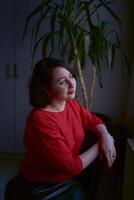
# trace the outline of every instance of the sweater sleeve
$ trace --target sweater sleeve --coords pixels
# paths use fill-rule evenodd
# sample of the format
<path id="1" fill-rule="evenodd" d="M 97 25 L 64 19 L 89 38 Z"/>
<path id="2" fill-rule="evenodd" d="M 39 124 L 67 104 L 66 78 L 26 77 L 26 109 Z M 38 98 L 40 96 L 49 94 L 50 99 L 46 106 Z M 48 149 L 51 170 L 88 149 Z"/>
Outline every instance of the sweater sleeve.
<path id="1" fill-rule="evenodd" d="M 65 138 L 60 131 L 58 127 L 55 123 L 50 120 L 46 118 L 43 117 L 45 116 L 38 115 L 34 120 L 32 123 L 34 123 L 34 134 L 32 134 L 30 138 L 30 142 L 34 147 L 35 151 L 38 152 L 38 155 L 40 159 L 44 162 L 45 166 L 47 166 L 48 170 L 48 172 L 50 168 L 52 172 L 58 174 L 62 173 L 65 176 L 69 178 L 77 175 L 81 172 L 83 168 L 81 159 L 77 156 L 73 155 L 71 151 L 68 146 L 67 142 Z"/>
<path id="2" fill-rule="evenodd" d="M 77 108 L 80 112 L 82 123 L 85 131 L 89 129 L 89 130 L 93 131 L 96 135 L 100 136 L 100 134 L 96 128 L 96 126 L 100 124 L 104 124 L 102 120 L 94 114 L 89 111 L 88 111 L 76 101 L 75 102 L 77 106 Z"/>

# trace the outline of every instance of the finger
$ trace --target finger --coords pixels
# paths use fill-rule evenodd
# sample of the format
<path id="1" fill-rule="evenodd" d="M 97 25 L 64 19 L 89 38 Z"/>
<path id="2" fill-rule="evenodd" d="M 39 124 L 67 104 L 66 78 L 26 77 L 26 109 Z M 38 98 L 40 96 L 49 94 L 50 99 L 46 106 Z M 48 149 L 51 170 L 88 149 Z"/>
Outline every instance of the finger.
<path id="1" fill-rule="evenodd" d="M 113 165 L 114 159 L 114 155 L 112 151 L 109 152 L 111 167 Z"/>
<path id="2" fill-rule="evenodd" d="M 106 152 L 106 158 L 108 166 L 109 167 L 111 167 L 112 163 L 112 161 L 110 157 L 109 152 Z"/>
<path id="3" fill-rule="evenodd" d="M 114 161 L 116 157 L 115 158 L 115 154 L 114 151 L 110 150 L 109 150 L 107 154 L 108 164 L 109 167 L 112 167 Z"/>
<path id="4" fill-rule="evenodd" d="M 115 161 L 116 157 L 116 150 L 114 144 L 113 146 L 112 157 Z"/>
<path id="5" fill-rule="evenodd" d="M 116 158 L 116 152 L 114 148 L 113 152 L 112 150 L 110 154 L 112 164 L 112 166 Z"/>

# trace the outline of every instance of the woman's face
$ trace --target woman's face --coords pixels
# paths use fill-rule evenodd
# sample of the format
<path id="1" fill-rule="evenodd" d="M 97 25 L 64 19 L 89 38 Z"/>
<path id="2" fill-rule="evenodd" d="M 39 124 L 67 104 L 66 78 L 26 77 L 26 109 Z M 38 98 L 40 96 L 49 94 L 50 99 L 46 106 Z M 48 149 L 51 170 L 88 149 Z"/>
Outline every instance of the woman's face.
<path id="1" fill-rule="evenodd" d="M 64 101 L 68 99 L 73 99 L 75 97 L 76 87 L 76 80 L 70 72 L 66 69 L 62 67 L 58 67 L 54 68 L 54 69 L 52 73 L 52 78 L 53 76 L 52 80 L 51 85 L 48 91 L 49 92 L 49 96 L 51 100 L 57 100 Z"/>

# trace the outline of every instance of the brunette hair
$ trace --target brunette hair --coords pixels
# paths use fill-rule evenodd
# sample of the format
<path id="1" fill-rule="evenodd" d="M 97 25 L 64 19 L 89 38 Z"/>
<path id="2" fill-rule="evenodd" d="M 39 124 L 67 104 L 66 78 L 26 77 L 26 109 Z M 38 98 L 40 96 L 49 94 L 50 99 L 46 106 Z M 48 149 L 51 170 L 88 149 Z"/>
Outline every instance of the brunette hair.
<path id="1" fill-rule="evenodd" d="M 71 72 L 76 79 L 76 76 L 73 70 L 69 64 L 69 63 L 62 59 L 53 57 L 46 57 L 36 63 L 33 69 L 33 70 L 29 83 L 29 98 L 30 104 L 34 107 L 46 107 L 50 102 L 49 97 L 48 99 L 48 94 L 43 90 L 43 86 L 47 86 L 51 83 L 53 76 L 52 78 L 52 73 L 53 69 L 59 66 L 64 68 Z"/>

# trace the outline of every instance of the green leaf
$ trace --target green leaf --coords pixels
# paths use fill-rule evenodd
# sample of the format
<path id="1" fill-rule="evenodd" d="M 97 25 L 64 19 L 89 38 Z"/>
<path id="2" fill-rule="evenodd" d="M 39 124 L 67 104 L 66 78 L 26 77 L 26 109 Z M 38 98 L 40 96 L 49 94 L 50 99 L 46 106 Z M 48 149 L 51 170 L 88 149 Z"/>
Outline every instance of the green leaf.
<path id="1" fill-rule="evenodd" d="M 66 41 L 65 39 L 66 35 L 65 31 L 65 27 L 63 23 L 60 23 L 60 32 L 59 36 L 58 47 L 61 57 L 64 57 L 66 49 L 68 49 L 68 45 L 69 43 L 66 37 Z"/>
<path id="2" fill-rule="evenodd" d="M 121 20 L 115 12 L 109 7 L 107 3 L 103 3 L 105 2 L 103 0 L 99 0 L 105 8 L 111 15 L 117 22 L 118 20 L 118 22 L 121 26 Z M 113 2 L 113 1 L 112 0 L 112 2 Z"/>
<path id="3" fill-rule="evenodd" d="M 31 19 L 37 14 L 41 11 L 42 7 L 42 2 L 40 5 L 36 7 L 33 11 L 26 19 L 26 24 L 25 25 L 23 34 L 22 39 L 22 44 L 26 35 L 27 30 Z"/>
<path id="4" fill-rule="evenodd" d="M 45 41 L 47 46 L 49 41 L 53 36 L 53 33 L 51 32 L 50 32 L 45 34 L 38 40 L 37 40 L 34 46 L 34 48 L 32 54 L 32 60 L 34 58 L 36 51 L 39 45 L 42 41 L 44 41 L 43 45 L 45 45 Z M 59 31 L 56 31 L 54 34 L 56 35 L 59 34 Z M 45 48 L 43 46 L 42 52 L 45 52 Z"/>
<path id="5" fill-rule="evenodd" d="M 42 56 L 44 57 L 48 55 L 49 55 L 48 46 L 49 48 L 49 43 L 51 38 L 51 34 L 47 34 L 45 38 L 43 39 L 42 46 Z"/>
<path id="6" fill-rule="evenodd" d="M 41 16 L 43 12 L 43 8 L 46 7 L 47 9 L 48 6 L 52 8 L 50 9 L 54 8 L 50 5 L 48 4 L 51 4 L 51 0 L 44 0 L 30 13 L 26 19 L 26 21 L 23 34 L 22 37 L 22 44 L 23 42 L 27 32 L 27 30 L 29 26 L 31 19 L 37 15 L 41 13 Z"/>
<path id="7" fill-rule="evenodd" d="M 118 33 L 116 31 L 116 47 L 119 48 L 121 47 L 121 45 Z"/>
<path id="8" fill-rule="evenodd" d="M 35 41 L 33 40 L 35 32 L 35 24 L 33 24 L 32 28 L 31 37 L 30 50 L 31 54 L 32 52 L 32 51 L 34 44 Z"/>
<path id="9" fill-rule="evenodd" d="M 116 48 L 114 44 L 112 46 L 112 57 L 111 64 L 111 68 L 113 68 L 114 64 L 115 57 L 116 53 Z"/>
<path id="10" fill-rule="evenodd" d="M 39 31 L 40 29 L 41 23 L 44 22 L 45 22 L 45 17 L 46 19 L 48 12 L 49 14 L 50 8 L 48 7 L 46 11 L 41 15 L 39 19 L 35 24 L 35 30 L 34 39 L 36 39 Z"/>
<path id="11" fill-rule="evenodd" d="M 94 65 L 96 68 L 96 72 L 99 83 L 100 87 L 103 88 L 102 79 L 102 74 L 100 64 L 100 58 L 97 54 L 94 59 Z"/>
<path id="12" fill-rule="evenodd" d="M 130 76 L 132 72 L 132 66 L 130 64 L 128 57 L 124 51 L 125 50 L 121 49 L 122 57 L 122 61 L 123 59 L 125 66 L 125 70 L 126 68 L 129 75 Z M 123 66 L 124 66 L 124 65 L 123 64 Z"/>
<path id="13" fill-rule="evenodd" d="M 86 63 L 88 59 L 88 55 L 90 44 L 90 39 L 89 35 L 85 35 L 84 40 L 84 49 L 85 59 L 85 63 Z"/>
<path id="14" fill-rule="evenodd" d="M 107 45 L 107 50 L 108 54 L 107 52 L 108 63 L 109 69 L 112 69 L 113 57 L 113 46 L 111 42 L 108 42 Z"/>
<path id="15" fill-rule="evenodd" d="M 69 20 L 66 18 L 66 23 L 67 21 L 66 26 L 66 28 L 68 36 L 70 40 L 70 44 L 71 44 L 76 54 L 76 48 L 77 50 L 76 46 L 75 33 L 75 26 L 74 28 L 73 24 L 71 24 Z"/>
<path id="16" fill-rule="evenodd" d="M 54 50 L 54 37 L 55 29 L 55 25 L 57 20 L 57 16 L 59 8 L 59 6 L 56 6 L 55 11 L 52 13 L 51 18 L 50 24 L 51 28 L 52 35 L 51 40 L 51 46 L 53 52 Z"/>

